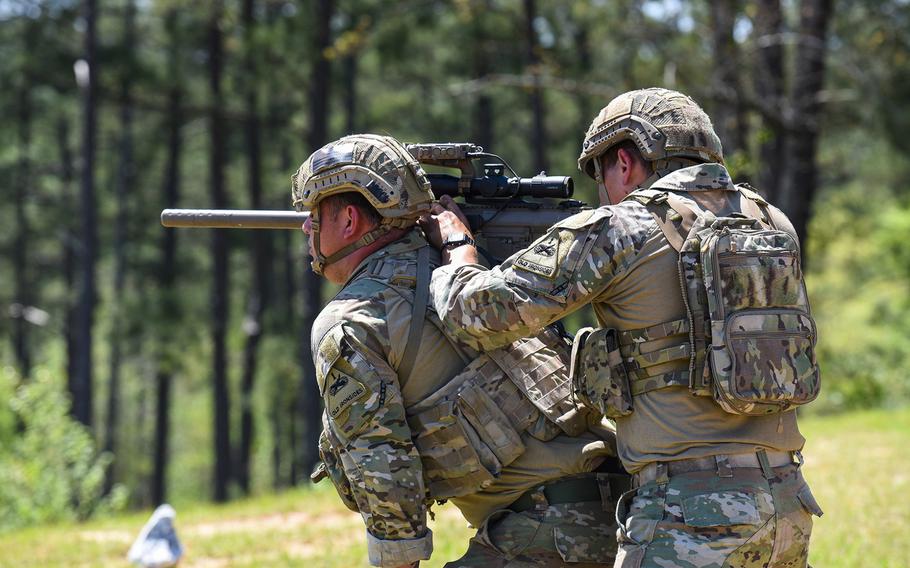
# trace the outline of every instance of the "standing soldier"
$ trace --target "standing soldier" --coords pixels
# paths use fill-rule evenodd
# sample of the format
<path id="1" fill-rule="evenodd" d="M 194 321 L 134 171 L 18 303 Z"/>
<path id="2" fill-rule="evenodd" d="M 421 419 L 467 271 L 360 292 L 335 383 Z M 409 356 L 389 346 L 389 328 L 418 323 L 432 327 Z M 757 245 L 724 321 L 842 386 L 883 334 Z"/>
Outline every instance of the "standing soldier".
<path id="1" fill-rule="evenodd" d="M 491 270 L 478 265 L 475 247 L 468 243 L 445 245 L 452 235 L 471 235 L 453 202 L 445 198 L 424 225 L 434 244 L 443 246 L 443 266 L 434 272 L 432 285 L 435 307 L 452 335 L 479 349 L 492 349 L 528 334 L 590 303 L 601 327 L 579 331 L 573 347 L 572 378 L 577 401 L 615 419 L 620 457 L 636 489 L 623 496 L 617 510 L 619 548 L 617 568 L 805 567 L 813 517 L 822 514 L 800 472 L 802 438 L 793 407 L 814 400 L 820 384 L 814 353 L 815 329 L 808 307 L 796 235 L 788 218 L 746 186 L 734 186 L 724 165 L 721 144 L 706 113 L 689 97 L 674 91 L 654 88 L 622 93 L 600 112 L 586 134 L 578 167 L 597 181 L 602 207 L 576 215 L 554 226 L 547 235 Z"/>
<path id="2" fill-rule="evenodd" d="M 430 209 L 432 198 L 428 178 L 403 145 L 388 136 L 354 135 L 330 143 L 308 157 L 293 178 L 292 196 L 296 207 L 312 213 L 306 224 L 313 270 L 343 287 L 314 322 L 312 337 L 318 387 L 325 404 L 320 450 L 322 462 L 313 479 L 330 478 L 347 506 L 361 514 L 366 525 L 369 560 L 375 566 L 408 566 L 429 558 L 434 545 L 425 519 L 431 501 L 451 500 L 478 531 L 463 558 L 447 566 L 472 567 L 525 566 L 609 566 L 616 552 L 615 500 L 630 484 L 616 459 L 614 431 L 600 416 L 575 407 L 568 375 L 568 344 L 550 329 L 483 354 L 448 338 L 433 310 L 428 312 L 430 273 L 439 263 L 439 253 L 429 246 L 415 222 Z"/>

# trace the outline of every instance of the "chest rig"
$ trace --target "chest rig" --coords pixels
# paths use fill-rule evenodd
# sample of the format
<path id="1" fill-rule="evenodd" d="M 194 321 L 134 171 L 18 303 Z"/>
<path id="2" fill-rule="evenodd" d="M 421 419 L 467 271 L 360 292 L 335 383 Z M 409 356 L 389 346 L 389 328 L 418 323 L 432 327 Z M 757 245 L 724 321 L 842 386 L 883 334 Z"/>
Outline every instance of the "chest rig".
<path id="1" fill-rule="evenodd" d="M 678 276 L 687 315 L 683 318 L 636 330 L 586 329 L 579 333 L 573 348 L 571 373 L 577 399 L 615 419 L 633 412 L 633 397 L 671 386 L 686 387 L 695 396 L 710 396 L 729 414 L 756 415 L 780 412 L 814 400 L 821 385 L 815 356 L 816 328 L 810 312 L 800 262 L 799 244 L 793 235 L 775 228 L 766 200 L 745 186 L 737 186 L 745 211 L 720 218 L 675 193 L 656 189 L 639 190 L 628 196 L 647 207 L 672 247 L 679 253 Z"/>
<path id="2" fill-rule="evenodd" d="M 370 262 L 359 278 L 368 278 L 393 290 L 413 306 L 407 341 L 397 370 L 400 380 L 420 380 L 413 376 L 425 321 L 434 324 L 464 363 L 464 369 L 440 388 L 422 400 L 408 403 L 406 413 L 414 444 L 420 455 L 429 499 L 442 500 L 471 494 L 490 486 L 504 468 L 524 453 L 523 432 L 545 442 L 563 433 L 575 436 L 586 430 L 588 410 L 575 408 L 569 376 L 569 345 L 554 329 L 547 328 L 534 337 L 519 340 L 505 347 L 478 354 L 464 348 L 447 336 L 435 314 L 428 314 L 429 284 L 433 263 L 429 246 L 417 250 L 416 277 L 413 258 L 385 258 Z"/>

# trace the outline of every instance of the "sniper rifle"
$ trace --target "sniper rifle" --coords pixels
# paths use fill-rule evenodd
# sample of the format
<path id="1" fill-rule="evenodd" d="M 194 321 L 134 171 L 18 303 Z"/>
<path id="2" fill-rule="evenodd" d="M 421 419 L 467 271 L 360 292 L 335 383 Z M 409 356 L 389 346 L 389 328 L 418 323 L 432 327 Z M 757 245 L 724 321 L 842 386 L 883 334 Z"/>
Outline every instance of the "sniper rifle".
<path id="1" fill-rule="evenodd" d="M 410 144 L 407 148 L 417 161 L 430 167 L 429 181 L 436 199 L 445 194 L 457 199 L 482 252 L 490 263 L 499 263 L 513 253 L 526 247 L 545 234 L 552 225 L 576 213 L 589 208 L 586 204 L 571 198 L 575 187 L 570 176 L 548 176 L 543 172 L 531 178 L 522 178 L 500 157 L 470 143 L 435 143 L 431 144 Z M 308 216 L 307 212 L 279 211 L 179 209 L 164 209 L 161 214 L 161 224 L 169 227 L 268 229 L 300 229 Z M 458 175 L 433 171 L 437 169 L 458 171 Z"/>

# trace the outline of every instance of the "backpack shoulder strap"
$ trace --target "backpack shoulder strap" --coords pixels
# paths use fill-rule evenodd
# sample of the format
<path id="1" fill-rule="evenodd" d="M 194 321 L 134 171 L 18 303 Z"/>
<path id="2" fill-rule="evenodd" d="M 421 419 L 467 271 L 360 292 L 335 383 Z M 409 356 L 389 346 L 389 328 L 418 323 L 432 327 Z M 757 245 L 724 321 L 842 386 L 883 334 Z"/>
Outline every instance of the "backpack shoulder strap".
<path id="1" fill-rule="evenodd" d="M 769 210 L 769 203 L 748 184 L 737 184 L 736 187 L 742 197 L 743 213 L 753 218 L 757 218 L 764 224 L 774 229 L 778 229 Z"/>
<path id="2" fill-rule="evenodd" d="M 699 212 L 674 193 L 649 189 L 635 191 L 630 197 L 643 204 L 651 213 L 664 235 L 675 250 L 680 251 L 699 215 Z"/>

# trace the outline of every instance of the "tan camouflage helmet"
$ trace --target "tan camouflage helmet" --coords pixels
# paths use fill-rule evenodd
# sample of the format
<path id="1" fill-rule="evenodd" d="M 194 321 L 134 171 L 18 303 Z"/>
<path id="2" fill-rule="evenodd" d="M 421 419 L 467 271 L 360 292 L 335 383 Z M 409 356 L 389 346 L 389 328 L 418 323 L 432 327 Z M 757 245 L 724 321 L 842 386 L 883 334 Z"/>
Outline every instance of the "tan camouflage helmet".
<path id="1" fill-rule="evenodd" d="M 615 98 L 601 110 L 587 131 L 578 163 L 579 169 L 601 183 L 600 157 L 613 146 L 626 140 L 633 140 L 655 173 L 697 163 L 710 162 L 723 163 L 723 154 L 721 142 L 714 130 L 709 117 L 693 99 L 679 92 L 661 88 L 647 88 L 624 93 Z"/>
<path id="2" fill-rule="evenodd" d="M 325 266 L 337 261 L 355 250 L 371 243 L 392 229 L 412 227 L 424 212 L 429 210 L 433 197 L 428 178 L 419 164 L 400 142 L 391 137 L 371 134 L 348 135 L 324 146 L 307 158 L 292 178 L 292 202 L 297 211 L 310 210 L 311 235 L 316 253 L 312 265 L 314 272 L 321 273 Z M 355 242 L 326 258 L 319 249 L 319 223 L 318 204 L 323 198 L 346 192 L 356 192 L 365 197 L 382 218 L 381 224 Z"/>

